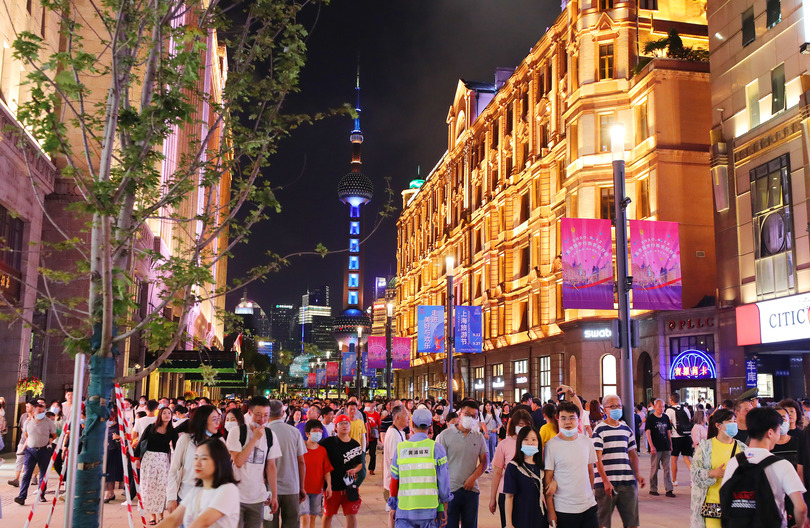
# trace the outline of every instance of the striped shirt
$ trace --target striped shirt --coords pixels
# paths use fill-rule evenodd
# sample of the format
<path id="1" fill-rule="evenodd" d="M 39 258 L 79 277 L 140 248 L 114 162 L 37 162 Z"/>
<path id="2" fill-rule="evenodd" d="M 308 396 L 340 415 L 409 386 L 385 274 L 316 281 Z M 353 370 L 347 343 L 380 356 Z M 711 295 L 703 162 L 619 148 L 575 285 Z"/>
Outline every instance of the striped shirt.
<path id="1" fill-rule="evenodd" d="M 592 438 L 595 450 L 602 452 L 602 462 L 607 476 L 612 484 L 623 483 L 634 483 L 636 479 L 630 464 L 629 451 L 636 450 L 636 444 L 633 432 L 622 420 L 619 425 L 615 427 L 611 426 L 604 422 L 599 422 L 594 429 Z M 604 487 L 601 476 L 594 467 L 594 487 Z"/>

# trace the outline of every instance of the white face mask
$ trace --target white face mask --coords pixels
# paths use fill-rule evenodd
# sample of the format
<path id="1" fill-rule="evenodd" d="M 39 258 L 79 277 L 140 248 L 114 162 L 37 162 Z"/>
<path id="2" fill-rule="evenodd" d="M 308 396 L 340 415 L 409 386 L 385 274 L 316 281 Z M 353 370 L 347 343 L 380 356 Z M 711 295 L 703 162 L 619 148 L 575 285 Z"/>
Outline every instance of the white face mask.
<path id="1" fill-rule="evenodd" d="M 231 431 L 233 429 L 238 426 L 238 422 L 234 421 L 229 421 L 225 422 L 224 427 L 227 431 Z"/>
<path id="2" fill-rule="evenodd" d="M 790 424 L 788 419 L 784 419 L 780 427 L 780 432 L 782 436 L 787 435 L 789 431 Z"/>
<path id="3" fill-rule="evenodd" d="M 477 423 L 477 419 L 473 417 L 464 415 L 461 419 L 461 424 L 464 429 L 473 430 Z"/>
<path id="4" fill-rule="evenodd" d="M 515 435 L 517 435 L 519 433 L 523 426 L 516 426 L 515 429 Z"/>

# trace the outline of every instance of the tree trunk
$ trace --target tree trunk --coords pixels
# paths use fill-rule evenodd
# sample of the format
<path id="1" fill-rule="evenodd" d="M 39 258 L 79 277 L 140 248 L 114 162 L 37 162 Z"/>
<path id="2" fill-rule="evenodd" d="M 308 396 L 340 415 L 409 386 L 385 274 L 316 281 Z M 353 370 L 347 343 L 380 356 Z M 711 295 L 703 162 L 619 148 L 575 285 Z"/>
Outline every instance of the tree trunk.
<path id="1" fill-rule="evenodd" d="M 113 379 L 115 375 L 115 357 L 102 357 L 95 354 L 90 357 L 88 397 L 85 403 L 85 426 L 81 437 L 80 452 L 77 458 L 78 469 L 74 487 L 75 491 L 72 528 L 99 528 L 100 504 L 105 439 L 107 432 L 107 423 L 110 413 L 107 405 L 113 390 Z M 80 399 L 81 395 L 75 395 Z"/>

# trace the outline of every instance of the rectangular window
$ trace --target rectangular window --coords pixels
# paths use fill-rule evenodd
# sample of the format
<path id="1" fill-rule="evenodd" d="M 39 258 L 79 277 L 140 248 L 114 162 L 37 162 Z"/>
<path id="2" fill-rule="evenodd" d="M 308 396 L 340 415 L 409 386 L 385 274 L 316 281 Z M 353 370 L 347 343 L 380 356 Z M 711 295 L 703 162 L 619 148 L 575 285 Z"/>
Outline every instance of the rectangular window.
<path id="1" fill-rule="evenodd" d="M 656 10 L 658 9 L 657 0 L 640 0 L 639 5 L 640 9 L 652 10 Z"/>
<path id="2" fill-rule="evenodd" d="M 522 118 L 525 120 L 528 114 L 529 108 L 529 95 L 527 90 L 522 96 L 521 113 Z"/>
<path id="3" fill-rule="evenodd" d="M 523 277 L 528 276 L 531 268 L 531 259 L 530 257 L 531 249 L 529 245 L 523 246 L 520 251 L 520 276 Z"/>
<path id="4" fill-rule="evenodd" d="M 352 270 L 358 270 L 359 268 L 359 257 L 355 256 L 350 256 L 349 259 L 349 269 Z"/>
<path id="5" fill-rule="evenodd" d="M 599 7 L 601 11 L 609 10 L 614 8 L 614 4 L 613 0 L 599 0 Z"/>
<path id="6" fill-rule="evenodd" d="M 602 80 L 614 78 L 614 47 L 612 43 L 608 44 L 599 45 L 599 79 Z"/>
<path id="7" fill-rule="evenodd" d="M 348 287 L 351 288 L 358 288 L 359 286 L 359 274 L 357 273 L 349 273 L 348 278 Z"/>
<path id="8" fill-rule="evenodd" d="M 499 142 L 499 120 L 495 119 L 492 126 L 491 135 L 491 148 L 497 149 Z"/>
<path id="9" fill-rule="evenodd" d="M 767 18 L 766 23 L 768 29 L 772 28 L 781 21 L 781 4 L 780 0 L 767 0 L 766 4 Z"/>
<path id="10" fill-rule="evenodd" d="M 359 252 L 359 239 L 350 239 L 349 244 L 349 250 L 350 252 L 355 253 Z"/>
<path id="11" fill-rule="evenodd" d="M 561 322 L 565 320 L 563 301 L 563 288 L 561 282 L 557 282 L 555 294 L 556 294 L 556 311 L 555 316 L 557 322 Z"/>
<path id="12" fill-rule="evenodd" d="M 506 311 L 504 303 L 499 303 L 498 308 L 498 335 L 501 336 L 505 335 L 506 331 Z"/>
<path id="13" fill-rule="evenodd" d="M 359 303 L 358 298 L 358 292 L 356 291 L 350 290 L 348 293 L 348 304 L 351 305 L 356 305 Z"/>
<path id="14" fill-rule="evenodd" d="M 528 321 L 528 302 L 523 301 L 519 303 L 519 318 L 518 331 L 523 332 L 527 332 L 529 328 Z"/>
<path id="15" fill-rule="evenodd" d="M 513 361 L 514 374 L 528 374 L 529 371 L 528 366 L 528 360 L 526 359 L 521 360 Z"/>
<path id="16" fill-rule="evenodd" d="M 503 376 L 503 364 L 494 364 L 496 365 L 492 365 L 492 376 L 495 377 L 499 377 Z"/>
<path id="17" fill-rule="evenodd" d="M 599 205 L 600 207 L 599 211 L 600 215 L 598 218 L 614 220 L 615 216 L 614 203 L 614 189 L 611 187 L 602 187 L 600 190 L 600 201 Z"/>
<path id="18" fill-rule="evenodd" d="M 359 206 L 351 205 L 350 208 L 350 217 L 353 218 L 359 218 L 360 216 L 360 211 Z"/>
<path id="19" fill-rule="evenodd" d="M 599 152 L 611 152 L 611 128 L 614 123 L 614 118 L 612 114 L 603 114 L 599 116 Z"/>
<path id="20" fill-rule="evenodd" d="M 649 137 L 648 108 L 647 101 L 645 101 L 635 106 L 636 136 L 636 144 L 638 144 L 645 140 Z"/>
<path id="21" fill-rule="evenodd" d="M 514 102 L 510 102 L 507 108 L 506 113 L 506 127 L 505 134 L 507 135 L 511 134 L 513 130 L 514 108 Z"/>
<path id="22" fill-rule="evenodd" d="M 744 48 L 755 40 L 756 35 L 754 15 L 754 10 L 752 6 L 742 13 L 742 44 Z"/>
<path id="23" fill-rule="evenodd" d="M 641 219 L 649 217 L 651 214 L 650 200 L 649 183 L 649 178 L 646 178 L 638 182 L 637 195 L 637 209 L 636 213 L 637 219 Z"/>
<path id="24" fill-rule="evenodd" d="M 355 221 L 351 222 L 350 223 L 350 235 L 359 235 L 360 233 L 360 223 Z"/>
<path id="25" fill-rule="evenodd" d="M 760 115 L 759 96 L 758 81 L 756 80 L 747 86 L 746 87 L 746 108 L 748 113 L 749 123 L 749 129 L 752 129 L 760 124 Z"/>
<path id="26" fill-rule="evenodd" d="M 539 396 L 541 400 L 545 402 L 550 400 L 552 396 L 550 356 L 543 356 L 539 358 L 539 378 L 540 392 Z"/>
<path id="27" fill-rule="evenodd" d="M 527 191 L 521 195 L 520 200 L 520 211 L 519 224 L 528 221 L 530 216 L 530 193 Z"/>
<path id="28" fill-rule="evenodd" d="M 772 97 L 772 115 L 773 115 L 785 109 L 786 104 L 785 97 L 785 69 L 784 64 L 781 64 L 771 71 Z"/>
<path id="29" fill-rule="evenodd" d="M 474 370 L 474 376 L 477 380 L 478 379 L 484 378 L 485 374 L 485 370 L 483 366 L 480 367 L 475 367 Z"/>

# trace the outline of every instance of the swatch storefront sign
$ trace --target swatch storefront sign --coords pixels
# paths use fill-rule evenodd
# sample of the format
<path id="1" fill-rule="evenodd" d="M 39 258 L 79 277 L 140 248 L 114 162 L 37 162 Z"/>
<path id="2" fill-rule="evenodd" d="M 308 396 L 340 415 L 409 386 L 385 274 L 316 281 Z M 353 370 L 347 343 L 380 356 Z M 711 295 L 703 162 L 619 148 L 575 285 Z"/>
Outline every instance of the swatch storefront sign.
<path id="1" fill-rule="evenodd" d="M 810 339 L 810 293 L 796 295 L 736 307 L 737 346 L 765 344 Z"/>

